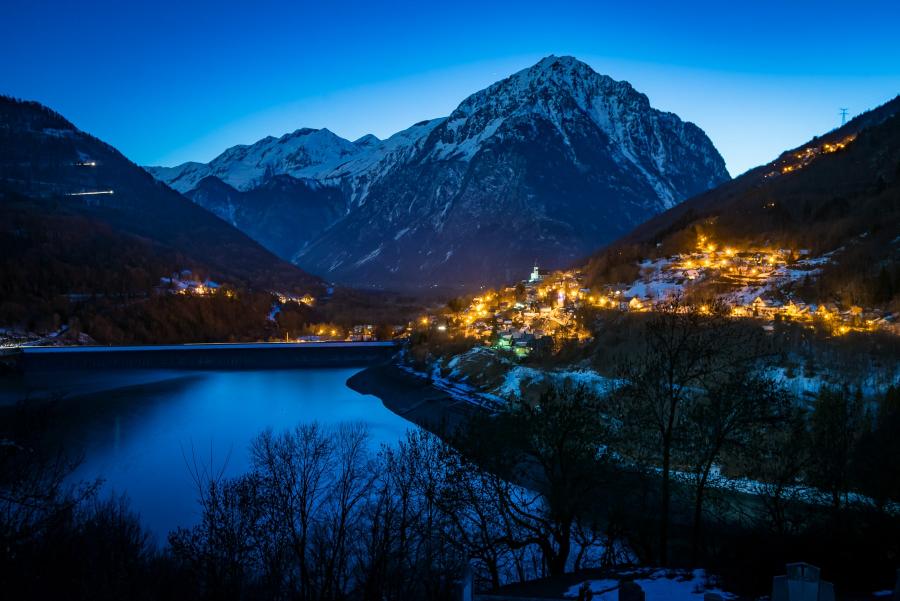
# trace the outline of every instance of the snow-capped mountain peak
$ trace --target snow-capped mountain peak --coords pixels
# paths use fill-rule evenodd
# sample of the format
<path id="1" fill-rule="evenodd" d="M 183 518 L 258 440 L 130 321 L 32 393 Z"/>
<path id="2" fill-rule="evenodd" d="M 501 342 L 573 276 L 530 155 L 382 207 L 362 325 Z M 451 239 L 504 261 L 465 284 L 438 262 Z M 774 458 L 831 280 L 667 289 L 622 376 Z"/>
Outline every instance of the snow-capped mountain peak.
<path id="1" fill-rule="evenodd" d="M 550 56 L 468 97 L 447 117 L 422 121 L 383 140 L 368 134 L 351 143 L 326 129 L 300 129 L 279 138 L 265 138 L 252 145 L 232 147 L 207 165 L 192 163 L 173 168 L 151 168 L 155 176 L 186 193 L 211 174 L 242 192 L 262 188 L 261 183 L 281 173 L 303 181 L 298 189 L 312 190 L 314 184 L 339 191 L 345 203 L 343 214 L 317 237 L 293 240 L 298 252 L 288 255 L 303 267 L 343 282 L 369 284 L 420 279 L 425 273 L 439 283 L 465 276 L 490 281 L 536 259 L 548 265 L 561 265 L 586 254 L 650 216 L 729 178 L 723 161 L 705 134 L 696 126 L 652 107 L 648 98 L 627 83 L 600 74 L 576 58 Z"/>
<path id="2" fill-rule="evenodd" d="M 448 117 L 445 127 L 436 134 L 431 156 L 436 159 L 470 160 L 490 138 L 510 132 L 503 125 L 515 119 L 542 119 L 551 124 L 571 152 L 571 159 L 577 163 L 583 159 L 571 141 L 570 129 L 584 130 L 585 125 L 597 127 L 619 151 L 614 159 L 629 163 L 645 175 L 655 190 L 661 209 L 672 207 L 679 198 L 677 178 L 682 174 L 668 172 L 672 159 L 667 138 L 674 134 L 690 147 L 709 142 L 701 130 L 692 124 L 683 122 L 674 115 L 653 109 L 647 96 L 635 90 L 628 82 L 618 81 L 594 71 L 589 65 L 570 56 L 550 56 L 470 96 Z M 718 153 L 703 157 L 705 167 L 716 173 L 716 178 L 727 174 Z"/>
<path id="3" fill-rule="evenodd" d="M 367 134 L 354 141 L 354 145 L 365 147 L 372 147 L 378 145 L 381 141 L 378 137 L 372 134 Z"/>
<path id="4" fill-rule="evenodd" d="M 266 176 L 284 174 L 299 178 L 316 178 L 323 165 L 335 165 L 369 148 L 368 140 L 358 145 L 347 140 L 326 129 L 301 128 L 280 137 L 268 136 L 251 145 L 237 145 L 229 148 L 206 165 L 198 163 L 187 163 L 173 168 L 153 167 L 148 169 L 152 174 L 183 193 L 196 187 L 203 178 L 213 175 L 239 190 L 249 190 L 260 184 Z"/>

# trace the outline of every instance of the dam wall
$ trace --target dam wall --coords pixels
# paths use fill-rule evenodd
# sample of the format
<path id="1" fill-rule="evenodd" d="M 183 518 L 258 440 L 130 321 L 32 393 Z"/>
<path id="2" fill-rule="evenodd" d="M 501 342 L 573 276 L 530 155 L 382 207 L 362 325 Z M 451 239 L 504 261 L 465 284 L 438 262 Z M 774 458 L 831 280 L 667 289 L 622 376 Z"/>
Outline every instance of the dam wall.
<path id="1" fill-rule="evenodd" d="M 110 347 L 21 347 L 12 352 L 7 352 L 4 358 L 9 366 L 20 372 L 33 371 L 110 369 L 181 369 L 192 370 L 215 369 L 273 369 L 351 367 L 364 367 L 386 362 L 400 349 L 400 342 L 322 342 L 318 343 L 278 343 L 210 344 Z"/>

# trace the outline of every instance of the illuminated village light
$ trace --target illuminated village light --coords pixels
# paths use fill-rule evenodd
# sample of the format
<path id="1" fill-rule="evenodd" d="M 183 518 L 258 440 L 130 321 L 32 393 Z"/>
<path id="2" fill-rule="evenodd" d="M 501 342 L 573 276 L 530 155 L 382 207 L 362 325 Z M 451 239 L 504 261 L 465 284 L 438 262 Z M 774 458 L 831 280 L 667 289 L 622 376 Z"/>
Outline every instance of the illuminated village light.
<path id="1" fill-rule="evenodd" d="M 627 289 L 606 288 L 605 294 L 588 290 L 578 272 L 556 272 L 541 276 L 539 281 L 524 280 L 525 291 L 511 286 L 499 291 L 490 291 L 471 299 L 469 305 L 453 314 L 444 314 L 447 323 L 425 316 L 420 319 L 423 327 L 440 322 L 436 330 L 477 340 L 483 345 L 510 351 L 521 357 L 528 354 L 531 341 L 544 337 L 552 338 L 554 348 L 559 348 L 563 340 L 586 340 L 592 335 L 577 310 L 582 304 L 622 311 L 641 312 L 657 310 L 653 299 L 635 296 Z M 791 251 L 731 245 L 726 247 L 702 235 L 695 251 L 659 261 L 657 270 L 671 271 L 678 285 L 693 280 L 714 283 L 763 295 L 772 278 L 779 276 L 779 266 L 788 264 Z M 767 300 L 755 295 L 753 302 L 741 301 L 735 296 L 726 311 L 731 317 L 771 321 L 785 319 L 811 327 L 829 324 L 827 331 L 834 335 L 876 329 L 886 323 L 882 318 L 877 324 L 859 308 L 841 313 L 823 306 L 809 307 L 788 302 L 784 305 L 773 299 Z M 698 313 L 707 315 L 713 312 L 711 304 L 696 306 Z"/>

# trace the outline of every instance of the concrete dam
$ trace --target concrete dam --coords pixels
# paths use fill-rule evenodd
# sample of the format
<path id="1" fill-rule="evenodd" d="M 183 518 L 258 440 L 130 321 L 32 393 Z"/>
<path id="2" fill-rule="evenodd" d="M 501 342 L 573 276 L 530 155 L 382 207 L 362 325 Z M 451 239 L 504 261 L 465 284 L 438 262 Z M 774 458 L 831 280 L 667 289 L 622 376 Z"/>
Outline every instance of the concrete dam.
<path id="1" fill-rule="evenodd" d="M 396 342 L 314 342 L 306 343 L 187 344 L 178 345 L 102 347 L 98 346 L 72 347 L 21 347 L 4 350 L 2 359 L 6 367 L 18 372 L 51 370 L 128 369 L 154 368 L 199 370 L 208 369 L 273 369 L 351 367 L 363 367 L 387 362 L 400 348 L 401 344 Z"/>

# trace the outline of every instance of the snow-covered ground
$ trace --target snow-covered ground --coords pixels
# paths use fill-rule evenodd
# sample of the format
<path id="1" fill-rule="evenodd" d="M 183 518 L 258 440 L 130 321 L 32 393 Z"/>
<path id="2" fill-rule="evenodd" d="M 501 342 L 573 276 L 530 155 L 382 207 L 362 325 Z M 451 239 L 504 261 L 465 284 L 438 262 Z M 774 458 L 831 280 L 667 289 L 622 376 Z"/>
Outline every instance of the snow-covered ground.
<path id="1" fill-rule="evenodd" d="M 573 367 L 569 369 L 550 370 L 520 365 L 508 359 L 493 349 L 482 346 L 477 346 L 445 362 L 443 376 L 439 365 L 432 368 L 432 376 L 435 380 L 447 384 L 451 383 L 458 391 L 464 391 L 468 394 L 477 393 L 503 405 L 512 400 L 522 400 L 524 392 L 529 389 L 541 389 L 550 384 L 562 387 L 584 387 L 600 396 L 607 394 L 619 384 L 616 380 L 604 376 L 588 368 Z"/>
<path id="2" fill-rule="evenodd" d="M 69 331 L 69 325 L 62 325 L 58 330 L 43 335 L 17 328 L 0 328 L 0 348 L 11 348 L 27 346 L 55 346 L 88 345 L 97 343 L 90 336 L 82 332 L 75 334 Z"/>
<path id="3" fill-rule="evenodd" d="M 507 372 L 502 383 L 491 392 L 497 395 L 509 399 L 521 399 L 523 390 L 529 386 L 550 383 L 563 387 L 578 387 L 582 386 L 600 396 L 604 395 L 612 391 L 617 385 L 618 381 L 603 376 L 595 371 L 588 369 L 554 370 L 545 370 L 523 366 L 515 366 Z"/>
<path id="4" fill-rule="evenodd" d="M 466 395 L 478 394 L 496 404 L 524 400 L 527 391 L 542 390 L 551 385 L 562 387 L 584 387 L 600 396 L 607 395 L 623 383 L 619 380 L 605 376 L 590 368 L 575 366 L 564 369 L 545 369 L 517 364 L 492 348 L 477 346 L 452 358 L 443 365 L 443 374 L 438 366 L 432 367 L 431 376 L 442 385 Z M 879 368 L 868 371 L 858 379 L 853 379 L 845 373 L 838 373 L 824 365 L 809 375 L 801 365 L 792 370 L 784 366 L 775 366 L 768 369 L 768 375 L 799 399 L 814 397 L 822 387 L 851 386 L 854 390 L 858 388 L 865 398 L 875 398 L 893 385 L 900 385 L 900 366 Z"/>
<path id="5" fill-rule="evenodd" d="M 627 297 L 636 297 L 649 300 L 661 300 L 685 293 L 698 284 L 716 279 L 729 268 L 740 262 L 731 254 L 727 255 L 722 251 L 698 252 L 649 260 L 640 263 L 641 277 L 630 285 L 623 293 Z M 749 306 L 756 298 L 778 294 L 806 278 L 816 276 L 824 265 L 830 261 L 839 249 L 818 257 L 808 257 L 789 264 L 781 261 L 781 255 L 777 253 L 769 254 L 773 259 L 778 256 L 778 262 L 770 267 L 764 267 L 766 277 L 757 278 L 751 283 L 741 283 L 721 297 L 732 305 Z"/>
<path id="6" fill-rule="evenodd" d="M 737 596 L 722 590 L 715 586 L 702 569 L 692 571 L 638 570 L 620 573 L 618 578 L 585 581 L 594 595 L 594 601 L 618 601 L 618 589 L 621 581 L 632 580 L 643 589 L 646 601 L 703 601 L 705 593 L 719 594 L 723 599 L 732 599 Z M 579 591 L 585 582 L 573 586 L 565 593 L 566 597 L 577 598 Z"/>
<path id="7" fill-rule="evenodd" d="M 798 398 L 815 396 L 823 387 L 839 387 L 850 386 L 854 389 L 858 389 L 864 398 L 873 398 L 883 394 L 891 386 L 900 385 L 900 366 L 887 366 L 883 368 L 871 369 L 864 376 L 851 381 L 845 374 L 833 373 L 827 369 L 818 371 L 810 376 L 803 373 L 803 369 L 798 369 L 792 375 L 786 367 L 773 367 L 768 370 L 768 375 L 792 394 Z"/>
<path id="8" fill-rule="evenodd" d="M 523 400 L 528 389 L 542 390 L 546 384 L 584 386 L 601 396 L 609 393 L 622 383 L 618 380 L 606 377 L 589 368 L 549 370 L 519 365 L 487 347 L 475 347 L 448 360 L 442 371 L 440 363 L 433 363 L 429 373 L 416 370 L 408 365 L 400 365 L 408 373 L 430 380 L 434 386 L 445 392 L 457 401 L 475 405 L 494 411 L 507 406 L 510 401 Z M 744 478 L 730 478 L 720 473 L 718 466 L 713 466 L 708 482 L 711 487 L 751 495 L 766 494 L 765 483 Z M 772 368 L 772 375 L 799 396 L 817 393 L 822 386 L 833 384 L 821 375 L 812 376 L 798 375 L 788 377 L 786 368 Z M 784 493 L 794 499 L 817 505 L 827 505 L 832 502 L 831 497 L 823 491 L 799 484 L 787 487 Z M 846 503 L 873 507 L 875 501 L 862 495 L 851 493 L 844 496 Z M 866 396 L 881 393 L 886 386 L 884 382 L 873 380 L 860 388 Z M 673 471 L 672 477 L 683 482 L 690 483 L 696 475 L 686 472 Z M 894 384 L 900 383 L 900 373 L 895 373 L 892 378 Z M 900 512 L 900 504 L 890 506 L 889 511 Z M 495 372 L 485 377 L 486 371 Z"/>
<path id="9" fill-rule="evenodd" d="M 505 400 L 495 395 L 481 392 L 476 388 L 463 382 L 456 381 L 450 378 L 442 376 L 439 367 L 435 365 L 430 373 L 417 370 L 410 365 L 401 363 L 399 367 L 406 372 L 418 378 L 430 380 L 431 385 L 444 392 L 457 401 L 478 406 L 491 410 L 497 410 L 506 404 Z"/>

